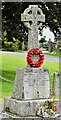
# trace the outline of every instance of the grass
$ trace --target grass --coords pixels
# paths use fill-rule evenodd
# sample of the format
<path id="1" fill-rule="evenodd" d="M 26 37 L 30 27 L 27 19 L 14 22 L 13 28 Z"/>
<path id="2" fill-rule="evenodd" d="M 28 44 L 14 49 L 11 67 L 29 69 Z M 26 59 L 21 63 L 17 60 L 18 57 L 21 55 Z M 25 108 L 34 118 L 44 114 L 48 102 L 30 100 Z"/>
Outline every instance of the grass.
<path id="1" fill-rule="evenodd" d="M 1 56 L 0 54 L 0 72 L 2 69 L 2 76 L 7 79 L 12 81 L 12 83 L 10 83 L 0 79 L 0 97 L 2 93 L 2 96 L 10 95 L 12 93 L 13 83 L 15 78 L 16 70 L 19 66 L 20 67 L 26 66 L 26 63 L 25 58 L 20 57 L 16 56 L 7 55 L 3 55 Z M 1 86 L 2 84 L 2 88 L 1 90 Z M 2 61 L 2 62 L 1 63 L 1 61 Z"/>
<path id="2" fill-rule="evenodd" d="M 0 97 L 3 96 L 10 96 L 12 93 L 14 82 L 15 77 L 17 68 L 19 67 L 23 67 L 26 66 L 26 61 L 25 57 L 16 56 L 6 55 L 5 54 L 1 56 L 0 54 L 0 72 L 4 78 L 5 78 L 12 81 L 11 83 L 5 81 L 1 79 L 0 80 Z M 56 71 L 59 71 L 59 64 L 54 62 L 43 62 L 45 63 L 41 66 L 44 67 L 45 67 L 49 69 L 49 73 L 51 74 Z M 2 74 L 1 72 L 2 69 Z M 1 87 L 2 85 L 2 89 Z"/>
<path id="3" fill-rule="evenodd" d="M 54 56 L 61 57 L 61 54 L 60 53 L 50 52 L 47 52 L 43 53 L 51 56 Z"/>

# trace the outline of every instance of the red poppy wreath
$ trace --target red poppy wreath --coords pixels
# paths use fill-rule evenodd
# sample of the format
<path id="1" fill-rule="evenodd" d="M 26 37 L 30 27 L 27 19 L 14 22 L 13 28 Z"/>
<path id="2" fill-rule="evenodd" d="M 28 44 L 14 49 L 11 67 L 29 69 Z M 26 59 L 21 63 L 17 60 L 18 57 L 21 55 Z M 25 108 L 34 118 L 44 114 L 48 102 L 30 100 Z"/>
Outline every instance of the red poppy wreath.
<path id="1" fill-rule="evenodd" d="M 33 48 L 29 50 L 27 55 L 27 59 L 26 57 L 28 65 L 31 67 L 36 67 L 34 68 L 40 67 L 43 63 L 44 59 L 44 55 L 41 49 L 37 48 Z M 37 59 L 38 57 L 37 61 L 36 61 L 32 59 L 34 55 L 37 55 Z"/>

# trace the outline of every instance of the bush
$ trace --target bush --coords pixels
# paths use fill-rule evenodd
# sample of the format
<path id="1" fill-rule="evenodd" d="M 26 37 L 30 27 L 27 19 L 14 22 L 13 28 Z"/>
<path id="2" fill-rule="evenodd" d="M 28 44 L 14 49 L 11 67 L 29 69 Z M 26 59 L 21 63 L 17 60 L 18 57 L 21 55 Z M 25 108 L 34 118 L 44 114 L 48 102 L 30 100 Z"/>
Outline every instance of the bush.
<path id="1" fill-rule="evenodd" d="M 14 38 L 14 36 L 10 42 L 7 37 L 7 33 L 6 30 L 3 34 L 2 39 L 2 44 L 3 50 L 10 51 L 15 51 L 13 52 L 20 50 L 21 44 L 21 42 L 17 39 Z"/>
<path id="2" fill-rule="evenodd" d="M 14 42 L 16 43 L 10 42 L 6 42 L 5 40 L 4 45 L 4 50 L 10 51 L 14 51 L 14 52 L 19 50 L 19 41 Z"/>
<path id="3" fill-rule="evenodd" d="M 19 46 L 17 42 L 16 42 L 14 43 L 13 43 L 9 50 L 14 52 L 19 50 Z"/>

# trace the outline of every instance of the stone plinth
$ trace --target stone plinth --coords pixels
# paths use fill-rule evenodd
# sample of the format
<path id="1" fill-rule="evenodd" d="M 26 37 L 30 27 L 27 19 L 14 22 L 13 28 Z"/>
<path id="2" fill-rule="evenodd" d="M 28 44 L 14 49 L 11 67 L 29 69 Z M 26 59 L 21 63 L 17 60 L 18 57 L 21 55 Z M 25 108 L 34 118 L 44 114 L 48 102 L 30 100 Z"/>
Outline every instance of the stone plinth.
<path id="1" fill-rule="evenodd" d="M 3 117 L 2 120 L 61 120 L 61 117 L 52 118 L 46 117 L 45 118 L 36 116 L 34 118 L 33 116 L 27 117 L 19 117 L 10 113 L 3 113 Z M 8 115 L 9 115 L 9 116 L 8 117 Z"/>
<path id="2" fill-rule="evenodd" d="M 41 106 L 39 105 L 43 105 L 47 99 L 37 100 L 21 100 L 23 101 L 19 100 L 18 100 L 10 98 L 5 98 L 4 105 L 4 111 L 7 112 L 8 112 L 13 115 L 17 117 L 33 117 L 31 116 L 36 117 L 37 117 L 36 114 L 36 110 Z M 59 109 L 58 104 L 59 100 L 58 103 L 56 100 L 55 103 L 57 102 L 56 106 L 57 104 L 57 110 L 58 108 L 57 113 L 59 113 L 59 111 L 58 107 Z"/>
<path id="3" fill-rule="evenodd" d="M 44 68 L 45 69 L 39 68 L 31 68 L 27 67 L 25 68 L 18 68 L 16 75 L 15 84 L 14 82 L 14 87 L 13 91 L 12 98 L 22 100 L 22 99 L 26 100 L 29 99 L 34 100 L 32 99 L 37 99 L 44 98 L 42 99 L 46 98 L 50 98 L 50 82 L 48 70 Z"/>
<path id="4" fill-rule="evenodd" d="M 9 98 L 6 99 L 5 97 L 5 104 L 4 105 L 5 111 L 15 114 L 19 116 L 36 116 L 36 111 L 38 106 L 41 106 L 39 105 L 45 102 L 45 100 L 43 101 L 44 100 L 39 101 L 41 100 L 32 100 L 20 101 L 15 99 Z"/>
<path id="5" fill-rule="evenodd" d="M 28 116 L 28 117 L 32 116 L 36 116 L 36 113 L 37 107 L 41 107 L 39 106 L 45 103 L 44 102 L 48 99 L 46 98 L 50 98 L 50 83 L 48 70 L 44 68 L 32 68 L 26 67 L 24 68 L 18 68 L 16 73 L 16 77 L 14 83 L 14 87 L 12 95 L 10 98 L 5 98 L 4 103 L 4 111 L 6 112 L 13 113 L 11 114 L 16 115 L 22 117 Z"/>

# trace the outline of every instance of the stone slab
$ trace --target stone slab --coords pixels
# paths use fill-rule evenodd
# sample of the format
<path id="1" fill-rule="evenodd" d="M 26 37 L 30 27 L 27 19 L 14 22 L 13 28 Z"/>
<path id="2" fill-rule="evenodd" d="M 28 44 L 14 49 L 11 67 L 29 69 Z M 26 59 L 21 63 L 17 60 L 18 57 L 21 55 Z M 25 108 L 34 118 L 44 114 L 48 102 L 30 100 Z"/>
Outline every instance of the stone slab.
<path id="1" fill-rule="evenodd" d="M 36 111 L 40 106 L 41 104 L 42 106 L 47 99 L 37 100 L 26 100 L 22 101 L 10 98 L 5 98 L 4 103 L 4 110 L 3 111 L 12 113 L 12 114 L 22 117 L 27 117 L 34 116 L 32 117 L 36 116 Z M 56 113 L 58 114 L 59 110 L 59 108 L 57 105 L 57 109 L 58 109 Z"/>
<path id="2" fill-rule="evenodd" d="M 15 116 L 6 112 L 7 113 L 3 113 L 2 120 L 61 120 L 61 117 L 51 118 L 50 118 L 44 117 L 46 118 L 35 116 L 34 118 L 33 116 L 27 117 L 21 117 Z M 5 115 L 4 116 L 4 114 L 5 114 Z"/>
<path id="3" fill-rule="evenodd" d="M 35 99 L 46 98 L 50 98 L 50 81 L 48 69 L 44 68 L 32 68 L 27 67 L 23 68 L 18 68 L 17 71 L 15 80 L 14 84 L 13 95 L 12 93 L 12 98 L 21 100 L 22 99 L 26 99 L 24 100 L 31 99 Z"/>
<path id="4" fill-rule="evenodd" d="M 3 118 L 0 120 L 61 120 L 61 118 L 60 117 L 54 118 L 48 118 L 36 117 L 22 117 L 18 118 L 20 117 L 16 118 L 18 117 L 14 118 L 13 116 L 9 116 L 9 118 Z"/>

